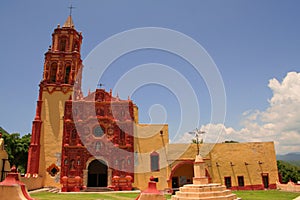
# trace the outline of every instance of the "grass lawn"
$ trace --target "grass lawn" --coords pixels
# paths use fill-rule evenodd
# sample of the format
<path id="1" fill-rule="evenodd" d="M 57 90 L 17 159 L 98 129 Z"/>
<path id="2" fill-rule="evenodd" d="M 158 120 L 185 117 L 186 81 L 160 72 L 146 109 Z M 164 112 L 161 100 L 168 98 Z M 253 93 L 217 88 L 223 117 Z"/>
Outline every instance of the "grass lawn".
<path id="1" fill-rule="evenodd" d="M 106 194 L 96 193 L 98 194 L 92 193 L 76 194 L 72 193 L 68 194 L 57 194 L 45 192 L 40 192 L 36 193 L 30 194 L 30 196 L 36 199 L 41 200 L 124 200 L 130 200 L 135 199 L 138 195 L 140 193 L 114 193 Z"/>
<path id="2" fill-rule="evenodd" d="M 99 193 L 95 194 L 91 193 L 87 193 L 81 194 L 83 193 L 77 194 L 72 193 L 68 194 L 57 194 L 46 192 L 37 192 L 39 193 L 34 193 L 30 194 L 30 196 L 36 199 L 41 200 L 132 200 L 136 199 L 139 194 L 140 193 Z M 170 197 L 170 195 L 166 195 L 166 198 L 169 199 Z"/>
<path id="3" fill-rule="evenodd" d="M 45 192 L 40 192 L 36 193 L 29 194 L 34 198 L 40 200 L 134 200 L 138 195 L 138 193 L 105 193 L 107 194 L 101 193 L 94 194 L 92 193 L 76 194 L 72 193 L 68 194 L 56 194 Z M 237 194 L 238 197 L 242 198 L 242 200 L 271 200 L 269 199 L 276 200 L 291 200 L 295 198 L 300 195 L 300 193 L 296 193 L 286 192 L 274 190 L 269 190 L 267 191 L 233 191 L 233 193 Z M 167 199 L 170 199 L 170 196 L 168 194 Z"/>
<path id="4" fill-rule="evenodd" d="M 233 191 L 234 195 L 235 194 L 243 200 L 283 200 L 292 200 L 297 197 L 300 196 L 300 193 L 284 192 L 285 191 L 273 190 L 265 190 L 267 191 L 262 190 L 259 190 L 255 191 Z"/>

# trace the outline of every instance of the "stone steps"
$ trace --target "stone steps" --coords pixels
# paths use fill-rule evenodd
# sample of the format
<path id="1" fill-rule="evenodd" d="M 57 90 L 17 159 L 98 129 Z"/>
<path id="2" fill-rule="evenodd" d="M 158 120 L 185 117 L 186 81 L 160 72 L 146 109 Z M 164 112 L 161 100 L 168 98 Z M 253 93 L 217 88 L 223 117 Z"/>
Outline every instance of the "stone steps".
<path id="1" fill-rule="evenodd" d="M 197 185 L 189 184 L 182 187 L 181 187 L 179 191 L 178 190 L 174 196 L 172 196 L 171 200 L 236 200 L 238 199 L 235 194 L 232 194 L 231 191 L 226 189 L 226 187 L 219 184 L 211 184 Z"/>
<path id="2" fill-rule="evenodd" d="M 53 193 L 59 193 L 60 191 L 60 189 L 56 188 L 50 188 L 49 187 L 48 192 Z"/>

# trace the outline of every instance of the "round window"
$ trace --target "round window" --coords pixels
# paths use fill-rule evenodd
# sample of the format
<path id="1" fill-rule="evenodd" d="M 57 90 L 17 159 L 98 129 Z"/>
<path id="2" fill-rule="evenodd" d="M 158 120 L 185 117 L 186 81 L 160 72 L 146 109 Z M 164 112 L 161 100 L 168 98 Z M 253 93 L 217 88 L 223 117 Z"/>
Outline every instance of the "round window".
<path id="1" fill-rule="evenodd" d="M 103 136 L 104 132 L 102 128 L 99 126 L 95 128 L 94 131 L 94 135 L 95 137 L 99 137 Z"/>

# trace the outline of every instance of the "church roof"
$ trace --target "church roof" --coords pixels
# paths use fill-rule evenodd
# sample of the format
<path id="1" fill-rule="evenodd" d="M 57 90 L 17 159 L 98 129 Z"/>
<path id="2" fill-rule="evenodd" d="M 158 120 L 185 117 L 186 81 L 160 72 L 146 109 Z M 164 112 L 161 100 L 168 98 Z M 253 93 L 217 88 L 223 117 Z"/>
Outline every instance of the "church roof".
<path id="1" fill-rule="evenodd" d="M 72 17 L 73 16 L 69 15 L 63 26 L 63 27 L 68 28 L 74 28 L 74 24 L 72 18 Z"/>

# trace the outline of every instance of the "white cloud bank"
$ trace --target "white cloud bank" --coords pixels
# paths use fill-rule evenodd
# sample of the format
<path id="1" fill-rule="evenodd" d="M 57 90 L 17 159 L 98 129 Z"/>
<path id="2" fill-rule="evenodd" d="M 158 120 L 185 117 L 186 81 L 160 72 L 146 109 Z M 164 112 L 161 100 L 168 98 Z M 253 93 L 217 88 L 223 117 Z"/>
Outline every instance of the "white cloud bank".
<path id="1" fill-rule="evenodd" d="M 289 72 L 281 83 L 276 78 L 270 79 L 268 86 L 272 90 L 273 94 L 272 98 L 269 101 L 269 106 L 265 111 L 256 110 L 252 110 L 244 112 L 242 122 L 243 128 L 239 130 L 234 130 L 236 129 L 226 127 L 222 124 L 208 124 L 200 128 L 206 132 L 204 142 L 215 142 L 221 129 L 223 131 L 222 136 L 217 142 L 221 142 L 225 140 L 232 140 L 242 142 L 275 141 L 276 154 L 284 154 L 290 152 L 300 152 L 300 73 L 294 72 Z M 184 140 L 180 140 L 180 142 L 187 141 L 185 142 L 191 141 L 193 135 L 187 133 L 183 135 Z"/>

